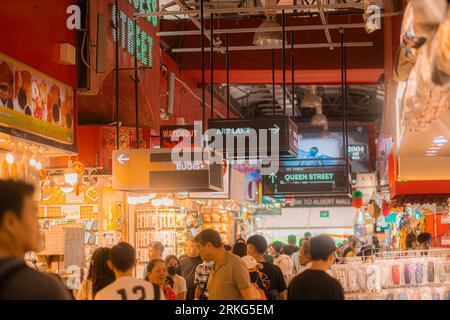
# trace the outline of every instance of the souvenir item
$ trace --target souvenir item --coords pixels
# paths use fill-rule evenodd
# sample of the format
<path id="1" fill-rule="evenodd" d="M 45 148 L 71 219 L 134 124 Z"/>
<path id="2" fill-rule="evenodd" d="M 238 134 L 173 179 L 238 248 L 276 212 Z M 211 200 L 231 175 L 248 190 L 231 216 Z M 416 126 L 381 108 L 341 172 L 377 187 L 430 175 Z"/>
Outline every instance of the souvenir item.
<path id="1" fill-rule="evenodd" d="M 401 281 L 400 277 L 400 273 L 399 266 L 398 264 L 393 264 L 391 268 L 393 284 L 396 285 L 400 285 L 400 281 Z"/>
<path id="2" fill-rule="evenodd" d="M 404 280 L 405 284 L 411 284 L 413 280 L 414 274 L 414 268 L 412 264 L 408 262 L 404 266 Z"/>

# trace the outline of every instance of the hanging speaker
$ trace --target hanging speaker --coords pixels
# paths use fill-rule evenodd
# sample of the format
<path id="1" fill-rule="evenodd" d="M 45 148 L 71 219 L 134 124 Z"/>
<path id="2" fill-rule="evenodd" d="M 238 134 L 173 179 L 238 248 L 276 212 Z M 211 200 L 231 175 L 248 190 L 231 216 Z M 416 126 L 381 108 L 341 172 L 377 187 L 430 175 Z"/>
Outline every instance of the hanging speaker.
<path id="1" fill-rule="evenodd" d="M 105 52 L 107 31 L 107 25 L 106 18 L 105 14 L 101 13 L 102 14 L 98 14 L 97 21 L 97 44 L 96 49 L 97 47 L 96 56 L 96 74 L 105 74 Z"/>
<path id="2" fill-rule="evenodd" d="M 169 72 L 168 75 L 167 92 L 166 105 L 166 109 L 168 114 L 173 114 L 174 100 L 175 80 L 175 75 L 173 72 Z"/>

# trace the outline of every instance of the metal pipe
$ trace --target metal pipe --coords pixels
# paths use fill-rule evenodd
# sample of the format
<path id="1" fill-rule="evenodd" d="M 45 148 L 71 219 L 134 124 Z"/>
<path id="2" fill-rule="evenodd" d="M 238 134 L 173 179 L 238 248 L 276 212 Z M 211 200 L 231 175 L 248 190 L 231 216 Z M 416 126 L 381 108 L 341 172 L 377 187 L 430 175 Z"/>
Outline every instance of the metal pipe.
<path id="1" fill-rule="evenodd" d="M 347 102 L 348 92 L 347 71 L 347 59 L 346 50 L 347 50 L 344 45 L 343 49 L 344 51 L 343 57 L 344 56 L 343 61 L 344 59 L 344 105 L 345 133 L 346 142 L 345 155 L 348 160 L 348 139 L 349 141 L 348 134 L 348 109 Z M 343 40 L 341 41 L 344 41 L 344 30 L 343 33 Z"/>
<path id="2" fill-rule="evenodd" d="M 291 31 L 291 79 L 292 91 L 291 95 L 292 99 L 292 118 L 295 119 L 295 61 L 294 42 L 294 31 Z"/>
<path id="3" fill-rule="evenodd" d="M 204 4 L 204 0 L 200 0 L 201 2 L 201 29 L 200 27 L 201 33 L 201 58 L 202 76 L 201 74 L 202 82 L 202 131 L 205 132 L 206 130 L 206 119 L 205 98 L 205 73 L 204 52 Z"/>
<path id="4" fill-rule="evenodd" d="M 229 33 L 230 34 L 251 33 L 255 33 L 256 31 L 267 32 L 274 32 L 281 31 L 282 27 L 268 27 L 264 28 L 240 28 L 218 29 L 214 31 L 216 35 Z M 182 30 L 178 31 L 162 31 L 155 33 L 158 37 L 181 36 L 197 36 L 201 35 L 200 30 L 187 30 L 183 31 Z M 324 25 L 306 25 L 304 26 L 287 26 L 285 31 L 302 31 L 323 30 L 325 29 Z M 349 29 L 361 29 L 365 28 L 365 23 L 355 23 L 353 24 L 338 24 L 328 25 L 329 30 L 342 28 Z"/>
<path id="5" fill-rule="evenodd" d="M 119 69 L 119 19 L 119 13 L 118 0 L 115 0 L 116 14 L 115 20 L 116 28 L 116 40 L 117 40 L 115 45 L 116 61 L 116 68 L 115 77 L 116 75 L 115 84 L 115 100 L 116 106 L 115 104 L 116 122 L 116 149 L 119 150 L 120 144 L 120 129 L 119 114 L 120 110 L 119 105 Z"/>
<path id="6" fill-rule="evenodd" d="M 214 35 L 214 27 L 213 23 L 214 23 L 213 17 L 213 13 L 211 13 L 210 16 L 210 68 L 210 100 L 211 110 L 210 119 L 214 119 L 214 43 L 213 39 Z"/>
<path id="7" fill-rule="evenodd" d="M 285 26 L 285 12 L 286 11 L 282 10 L 282 80 L 283 100 L 283 114 L 285 117 L 286 113 L 286 77 L 285 48 L 286 43 Z"/>
<path id="8" fill-rule="evenodd" d="M 272 100 L 273 116 L 275 116 L 276 111 L 275 102 L 276 104 L 275 91 L 275 51 L 276 50 L 272 49 Z"/>
<path id="9" fill-rule="evenodd" d="M 135 80 L 134 78 L 135 99 L 135 110 L 136 132 L 136 149 L 139 149 L 139 108 L 138 93 L 139 95 L 138 86 L 138 61 L 137 54 L 138 50 L 137 45 L 137 19 L 134 19 L 134 49 L 135 53 L 134 58 L 134 74 Z"/>
<path id="10" fill-rule="evenodd" d="M 226 104 L 227 110 L 227 119 L 231 118 L 230 117 L 230 92 L 229 88 L 230 84 L 229 75 L 229 36 L 227 32 L 225 41 L 226 41 L 226 86 L 226 100 L 227 106 Z"/>
<path id="11" fill-rule="evenodd" d="M 322 7 L 322 3 L 321 0 L 317 0 L 317 4 L 319 12 L 319 15 L 321 19 L 322 23 L 324 27 L 326 38 L 330 46 L 330 50 L 333 50 L 334 48 L 332 44 L 332 41 L 330 33 L 328 27 L 325 15 Z"/>
<path id="12" fill-rule="evenodd" d="M 164 16 L 187 15 L 197 15 L 203 13 L 212 13 L 217 14 L 230 13 L 234 13 L 269 12 L 273 11 L 288 10 L 305 11 L 309 12 L 313 11 L 317 9 L 317 5 L 288 5 L 284 6 L 274 5 L 276 6 L 254 7 L 243 7 L 239 8 L 235 7 L 227 8 L 213 8 L 205 10 L 200 9 L 192 10 L 166 11 L 151 12 L 139 13 L 135 13 L 135 17 L 139 18 L 155 16 Z M 337 3 L 335 4 L 325 4 L 321 7 L 324 9 L 364 9 L 364 3 L 354 3 L 350 4 L 344 3 L 339 4 Z M 371 1 L 371 4 L 381 3 L 378 1 Z"/>
<path id="13" fill-rule="evenodd" d="M 271 46 L 255 46 L 243 46 L 229 47 L 229 51 L 244 51 L 263 50 L 278 49 L 282 49 L 282 46 L 273 47 Z M 326 43 L 313 43 L 311 44 L 298 44 L 294 45 L 294 49 L 305 49 L 324 48 L 328 48 L 330 44 Z M 369 47 L 373 46 L 373 42 L 351 42 L 347 43 L 343 43 L 345 47 Z M 202 48 L 176 48 L 171 50 L 174 53 L 196 52 L 200 52 Z M 333 46 L 337 47 L 341 44 L 338 43 L 333 43 Z M 213 50 L 218 51 L 217 47 Z"/>
<path id="14" fill-rule="evenodd" d="M 206 35 L 207 39 L 209 39 L 211 42 L 212 40 L 210 33 L 210 32 L 207 31 L 205 34 L 204 26 L 204 22 L 203 24 L 196 18 L 194 14 L 187 14 L 189 19 L 198 29 L 202 29 L 203 32 L 201 36 Z M 181 0 L 174 0 L 178 6 L 182 9 L 189 9 L 189 7 Z M 205 8 L 201 7 L 201 19 L 204 19 L 204 9 Z"/>

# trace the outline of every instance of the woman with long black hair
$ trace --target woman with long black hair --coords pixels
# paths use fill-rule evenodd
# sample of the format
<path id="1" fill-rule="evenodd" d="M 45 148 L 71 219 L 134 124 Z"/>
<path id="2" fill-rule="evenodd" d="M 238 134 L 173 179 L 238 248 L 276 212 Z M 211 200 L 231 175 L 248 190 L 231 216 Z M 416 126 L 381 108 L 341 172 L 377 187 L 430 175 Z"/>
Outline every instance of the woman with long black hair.
<path id="1" fill-rule="evenodd" d="M 82 284 L 76 298 L 79 300 L 94 300 L 95 294 L 99 291 L 113 282 L 114 282 L 115 278 L 113 271 L 108 267 L 107 262 L 110 258 L 110 248 L 97 248 L 93 253 L 89 269 L 88 275 L 86 279 Z"/>

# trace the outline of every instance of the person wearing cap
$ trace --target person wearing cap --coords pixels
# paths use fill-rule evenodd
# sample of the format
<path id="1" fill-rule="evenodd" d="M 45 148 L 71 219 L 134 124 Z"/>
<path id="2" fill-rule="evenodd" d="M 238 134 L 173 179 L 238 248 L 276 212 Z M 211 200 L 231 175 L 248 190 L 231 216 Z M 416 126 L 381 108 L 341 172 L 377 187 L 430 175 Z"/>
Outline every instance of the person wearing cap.
<path id="1" fill-rule="evenodd" d="M 259 235 L 253 235 L 248 239 L 247 244 L 247 249 L 248 255 L 252 256 L 262 267 L 259 271 L 262 276 L 262 281 L 265 286 L 268 300 L 286 300 L 287 296 L 287 288 L 282 271 L 279 267 L 271 263 L 266 261 L 264 254 L 268 247 L 267 241 L 263 236 Z"/>
<path id="2" fill-rule="evenodd" d="M 293 278 L 288 289 L 288 300 L 344 300 L 344 294 L 343 289 L 339 281 L 334 278 L 327 273 L 334 261 L 336 248 L 335 244 L 331 237 L 324 235 L 320 235 L 310 239 L 309 244 L 309 253 L 312 261 L 310 268 Z"/>
<path id="3" fill-rule="evenodd" d="M 249 271 L 250 279 L 251 282 L 254 290 L 253 289 L 254 300 L 267 300 L 266 290 L 260 276 L 259 269 L 261 267 L 258 263 L 253 257 L 249 255 L 244 255 L 241 259 L 244 263 Z"/>

